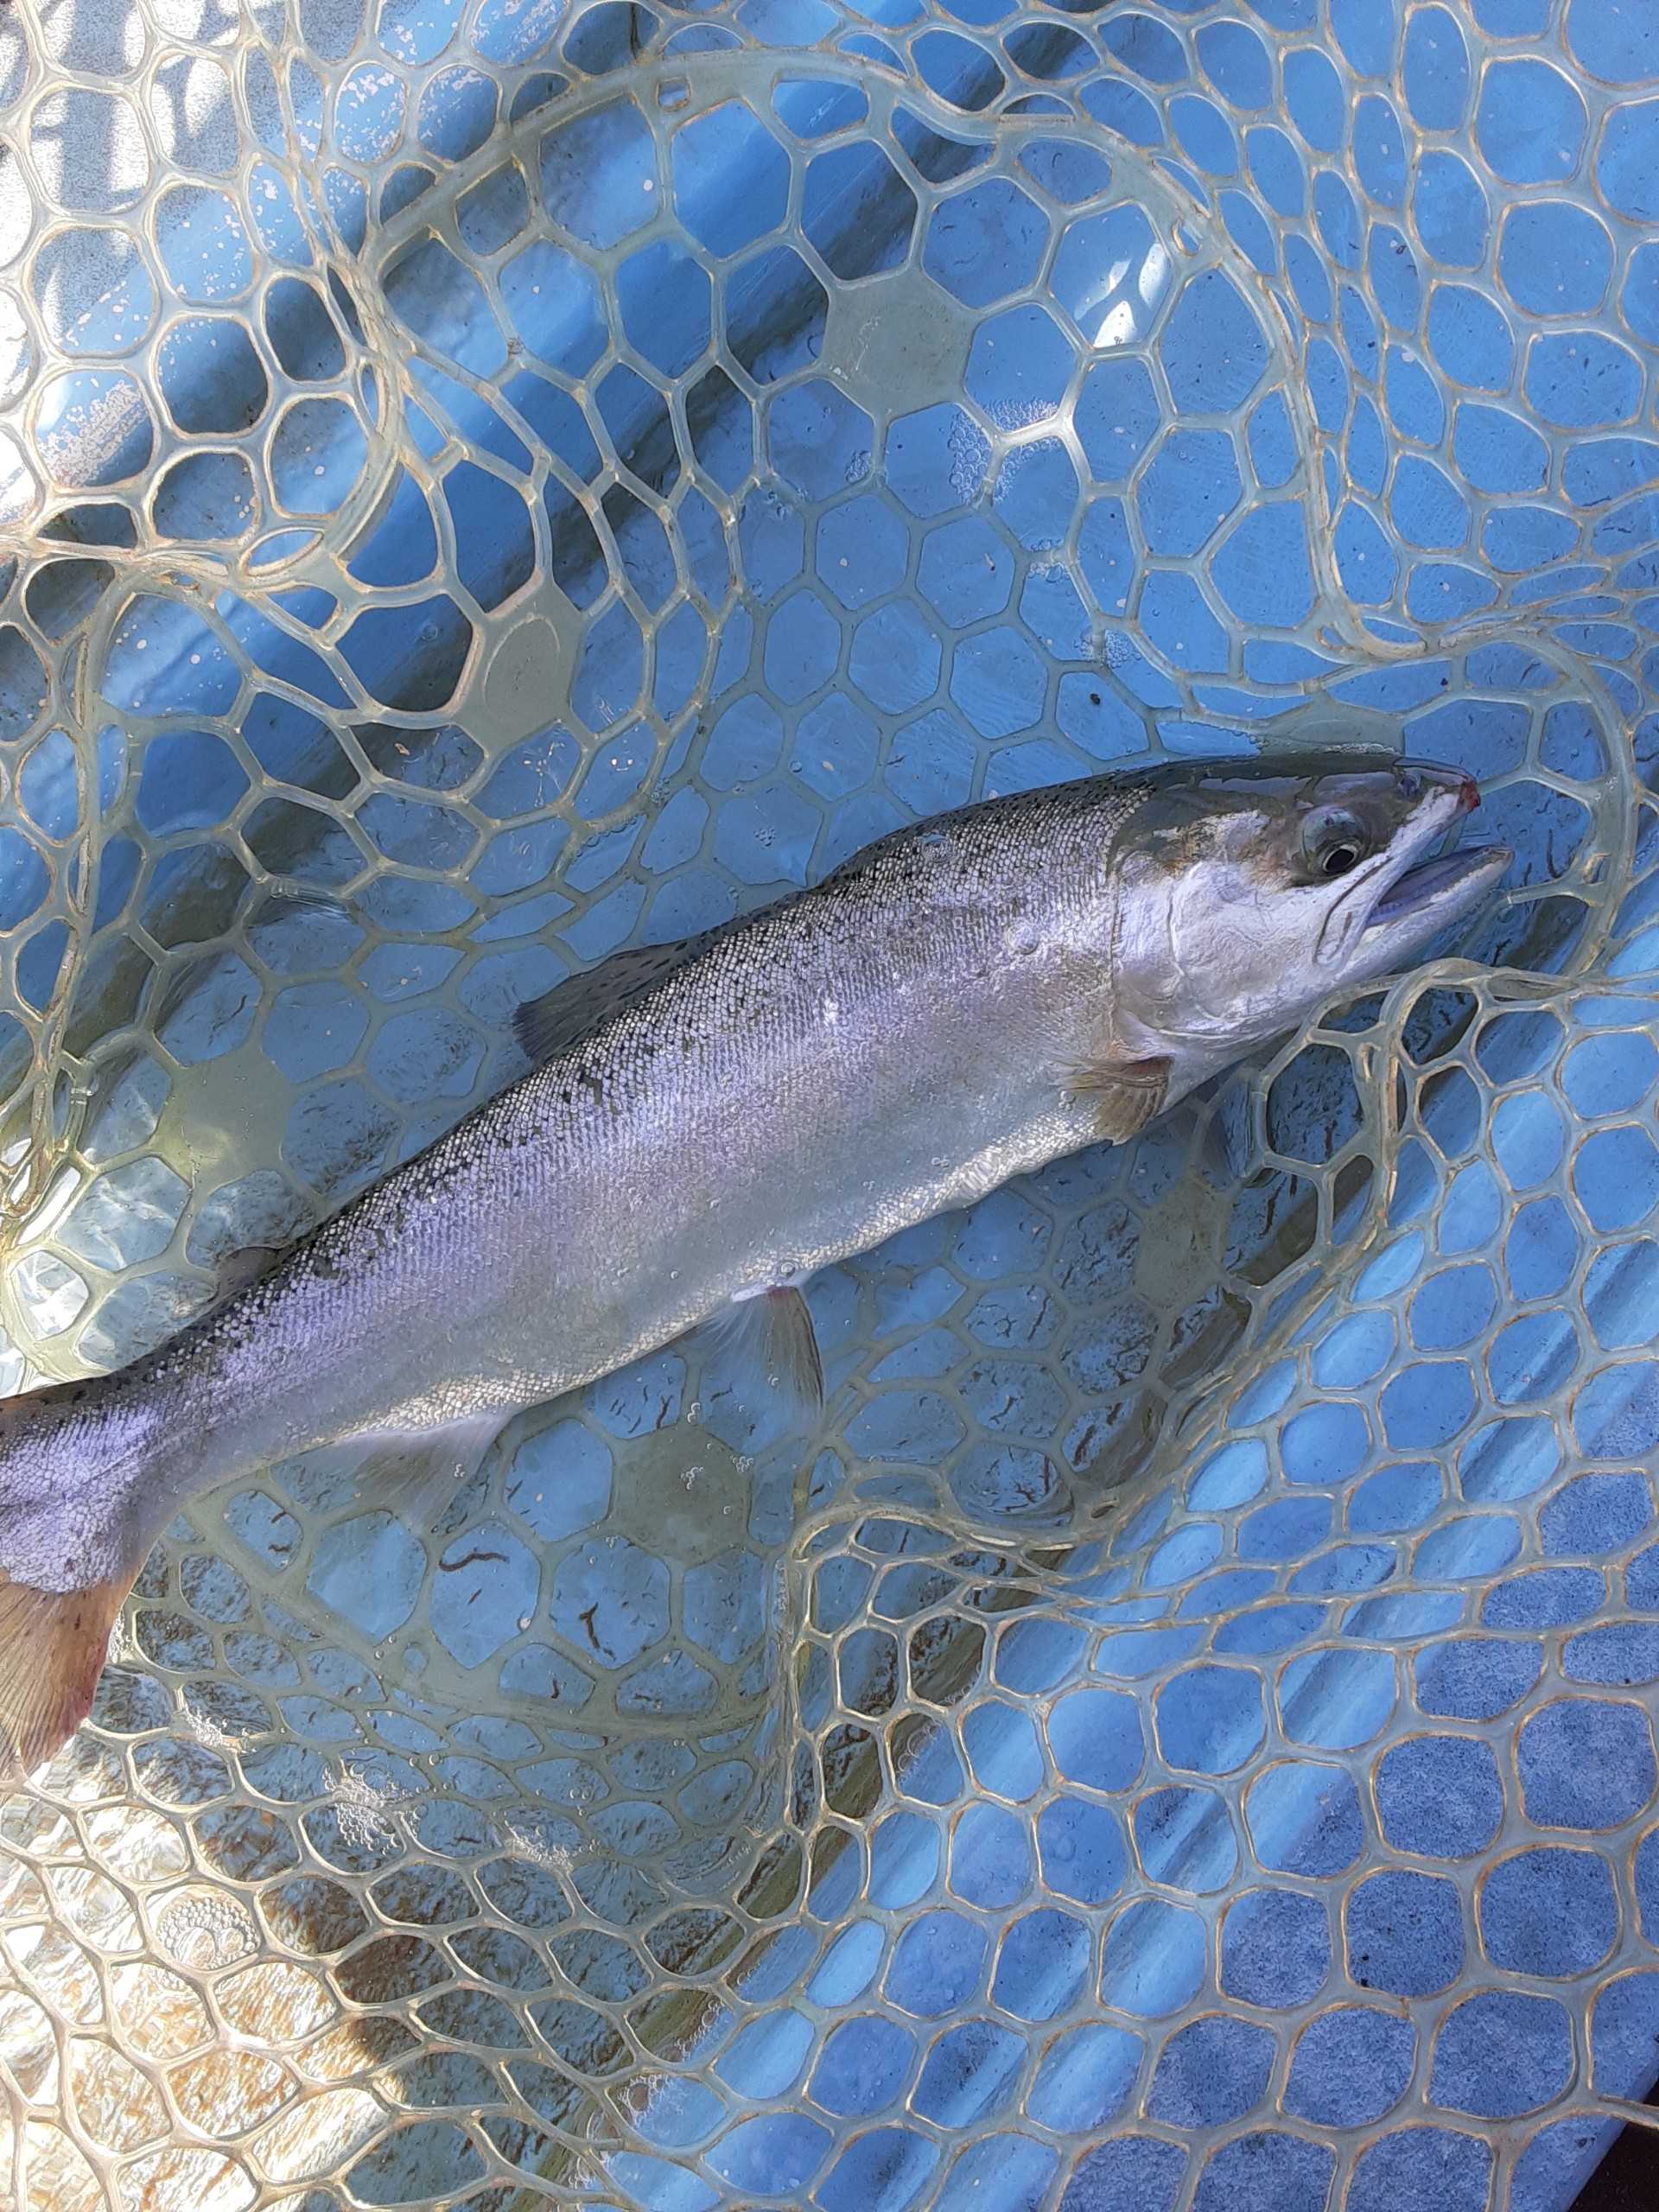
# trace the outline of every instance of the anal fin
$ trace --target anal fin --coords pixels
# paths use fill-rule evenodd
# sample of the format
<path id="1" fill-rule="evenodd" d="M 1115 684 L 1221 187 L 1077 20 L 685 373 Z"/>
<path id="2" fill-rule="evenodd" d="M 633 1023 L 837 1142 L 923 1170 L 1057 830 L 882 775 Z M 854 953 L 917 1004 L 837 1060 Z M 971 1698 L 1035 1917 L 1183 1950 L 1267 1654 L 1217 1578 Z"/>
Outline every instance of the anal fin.
<path id="1" fill-rule="evenodd" d="M 90 1713 L 115 1621 L 143 1560 L 138 1559 L 130 1572 L 69 1593 L 42 1591 L 0 1575 L 0 1789 L 15 1789 L 66 1743 Z"/>
<path id="2" fill-rule="evenodd" d="M 810 1309 L 799 1288 L 780 1284 L 735 1300 L 708 1325 L 724 1354 L 743 1370 L 747 1382 L 780 1391 L 794 1414 L 812 1421 L 822 1412 L 823 1396 L 822 1363 Z"/>
<path id="3" fill-rule="evenodd" d="M 476 1473 L 508 1417 L 496 1414 L 433 1430 L 386 1433 L 363 1439 L 355 1470 L 357 1486 L 413 1527 L 432 1530 L 459 1493 Z"/>
<path id="4" fill-rule="evenodd" d="M 1104 1141 L 1122 1143 L 1133 1137 L 1162 1110 L 1167 1095 L 1172 1063 L 1166 1056 L 1157 1056 L 1137 1061 L 1109 1061 L 1070 1070 L 1064 1084 L 1067 1093 L 1089 1105 L 1097 1136 Z"/>

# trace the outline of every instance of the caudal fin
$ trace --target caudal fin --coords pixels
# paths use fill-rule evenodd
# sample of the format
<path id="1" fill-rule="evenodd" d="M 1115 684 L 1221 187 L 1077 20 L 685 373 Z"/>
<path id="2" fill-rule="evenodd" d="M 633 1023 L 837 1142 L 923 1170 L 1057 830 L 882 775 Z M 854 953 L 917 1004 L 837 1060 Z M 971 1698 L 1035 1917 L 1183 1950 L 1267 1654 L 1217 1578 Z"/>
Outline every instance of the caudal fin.
<path id="1" fill-rule="evenodd" d="M 15 1789 L 66 1743 L 90 1712 L 114 1622 L 136 1576 L 134 1572 L 67 1593 L 38 1590 L 0 1574 L 0 1788 Z"/>

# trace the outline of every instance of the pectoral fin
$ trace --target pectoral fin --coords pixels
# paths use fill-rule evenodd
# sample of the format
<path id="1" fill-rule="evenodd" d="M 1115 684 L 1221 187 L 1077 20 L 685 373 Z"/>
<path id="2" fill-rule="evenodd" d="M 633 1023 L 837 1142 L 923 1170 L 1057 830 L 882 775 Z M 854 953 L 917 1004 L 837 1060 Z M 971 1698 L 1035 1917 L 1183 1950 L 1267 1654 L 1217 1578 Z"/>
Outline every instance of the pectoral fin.
<path id="1" fill-rule="evenodd" d="M 539 1064 L 566 1049 L 707 946 L 719 932 L 711 931 L 670 944 L 632 948 L 617 952 L 584 973 L 566 980 L 542 996 L 519 1004 L 512 1020 L 515 1038 L 528 1058 Z"/>
<path id="2" fill-rule="evenodd" d="M 1127 1142 L 1162 1109 L 1167 1096 L 1172 1064 L 1168 1057 L 1160 1056 L 1137 1061 L 1110 1061 L 1071 1070 L 1065 1084 L 1067 1093 L 1089 1104 L 1098 1137 L 1109 1142 Z"/>
<path id="3" fill-rule="evenodd" d="M 779 1285 L 735 1300 L 707 1326 L 721 1350 L 756 1388 L 763 1384 L 782 1393 L 793 1413 L 810 1421 L 822 1412 L 823 1399 L 822 1363 L 809 1307 L 799 1289 Z"/>

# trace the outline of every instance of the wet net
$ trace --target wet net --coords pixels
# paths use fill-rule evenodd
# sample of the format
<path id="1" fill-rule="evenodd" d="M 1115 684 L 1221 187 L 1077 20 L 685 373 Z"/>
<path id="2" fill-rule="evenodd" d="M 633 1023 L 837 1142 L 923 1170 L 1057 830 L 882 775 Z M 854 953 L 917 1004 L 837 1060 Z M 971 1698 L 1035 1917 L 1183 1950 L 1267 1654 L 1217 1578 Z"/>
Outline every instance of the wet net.
<path id="1" fill-rule="evenodd" d="M 1501 900 L 1427 972 L 1351 1004 L 1118 1149 L 1090 1152 L 814 1282 L 830 1404 L 808 1442 L 679 1346 L 516 1424 L 438 1526 L 414 1525 L 302 1460 L 199 1502 L 145 1567 L 88 1727 L 0 1820 L 0 2172 L 26 2212 L 321 2212 L 356 2206 L 1286 2212 L 1560 2208 L 1659 2074 L 1658 1533 L 1648 1460 L 1659 1437 L 1655 690 L 1659 688 L 1659 28 L 1630 0 L 1287 0 L 1052 9 L 760 0 L 709 9 L 487 0 L 35 0 L 0 14 L 0 705 L 5 1387 L 124 1361 L 202 1307 L 234 1250 L 297 1235 L 518 1071 L 512 1008 L 621 944 L 684 935 L 801 882 L 919 813 L 1124 760 L 1359 736 L 1462 766 L 1518 859 Z"/>

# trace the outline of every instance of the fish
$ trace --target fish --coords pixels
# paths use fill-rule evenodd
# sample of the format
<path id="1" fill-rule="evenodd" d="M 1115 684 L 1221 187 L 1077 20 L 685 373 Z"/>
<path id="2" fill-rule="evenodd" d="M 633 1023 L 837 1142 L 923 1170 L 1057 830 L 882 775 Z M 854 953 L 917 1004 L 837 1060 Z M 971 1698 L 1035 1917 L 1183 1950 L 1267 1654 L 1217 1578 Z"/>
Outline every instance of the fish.
<path id="1" fill-rule="evenodd" d="M 897 830 L 814 886 L 678 944 L 627 949 L 518 1011 L 531 1071 L 281 1255 L 256 1255 L 247 1281 L 154 1351 L 106 1376 L 48 1386 L 0 1402 L 0 1750 L 9 1779 L 35 1771 L 88 1715 L 118 1613 L 161 1530 L 198 1493 L 304 1452 L 343 1448 L 369 1479 L 417 1486 L 467 1479 L 509 1419 L 710 1325 L 799 1409 L 819 1402 L 822 1369 L 804 1287 L 818 1270 L 1091 1143 L 1122 1143 L 1207 1078 L 1303 1022 L 1323 1001 L 1403 969 L 1497 884 L 1511 855 L 1454 842 L 1478 788 L 1454 768 L 1361 752 L 1166 764 L 999 797 Z"/>

